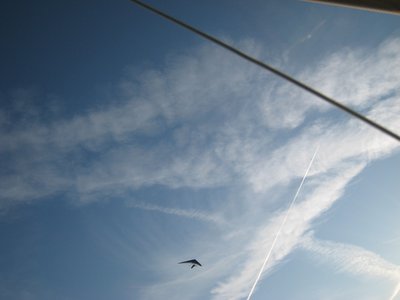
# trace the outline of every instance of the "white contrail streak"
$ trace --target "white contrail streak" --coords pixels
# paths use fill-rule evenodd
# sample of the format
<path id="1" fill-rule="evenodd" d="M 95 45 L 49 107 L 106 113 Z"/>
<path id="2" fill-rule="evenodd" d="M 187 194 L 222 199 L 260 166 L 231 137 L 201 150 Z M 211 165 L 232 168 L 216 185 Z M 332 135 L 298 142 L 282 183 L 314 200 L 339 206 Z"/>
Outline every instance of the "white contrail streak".
<path id="1" fill-rule="evenodd" d="M 400 282 L 396 287 L 393 293 L 389 299 L 390 300 L 395 300 L 399 294 L 400 292 Z"/>
<path id="2" fill-rule="evenodd" d="M 305 173 L 300 184 L 292 201 L 280 226 L 275 236 L 271 246 L 267 254 L 260 270 L 247 298 L 247 300 L 250 300 L 251 297 L 259 280 L 264 269 L 270 257 L 274 247 L 281 232 L 283 227 L 285 224 L 292 208 L 297 198 L 305 180 L 312 165 L 317 153 L 319 149 L 319 147 L 317 147 Z"/>

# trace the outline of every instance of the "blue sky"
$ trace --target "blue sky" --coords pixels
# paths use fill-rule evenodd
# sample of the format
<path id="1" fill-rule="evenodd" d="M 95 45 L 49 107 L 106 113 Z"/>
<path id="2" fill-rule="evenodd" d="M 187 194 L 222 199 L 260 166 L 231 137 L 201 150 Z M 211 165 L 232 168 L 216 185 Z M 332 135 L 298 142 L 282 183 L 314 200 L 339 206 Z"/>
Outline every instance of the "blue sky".
<path id="1" fill-rule="evenodd" d="M 61 3 L 43 1 L 1 4 L 0 159 L 2 167 L 0 173 L 0 298 L 10 299 L 246 299 L 272 245 L 273 249 L 252 295 L 252 299 L 400 299 L 399 171 L 400 156 L 398 143 L 304 92 L 126 1 L 72 1 Z M 289 73 L 395 131 L 400 133 L 400 18 L 395 16 L 294 1 L 212 1 L 190 2 L 177 1 L 150 1 L 154 5 Z M 276 235 L 316 149 L 316 157 L 275 244 Z M 190 269 L 177 262 L 197 258 L 204 267 Z"/>

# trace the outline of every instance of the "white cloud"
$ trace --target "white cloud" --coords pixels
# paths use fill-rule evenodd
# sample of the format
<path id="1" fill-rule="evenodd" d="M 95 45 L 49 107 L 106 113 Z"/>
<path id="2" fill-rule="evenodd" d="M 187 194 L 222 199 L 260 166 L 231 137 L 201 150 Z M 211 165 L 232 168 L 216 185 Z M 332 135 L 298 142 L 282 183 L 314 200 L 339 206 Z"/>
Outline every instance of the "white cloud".
<path id="1" fill-rule="evenodd" d="M 203 188 L 239 185 L 248 189 L 248 195 L 268 196 L 273 188 L 287 186 L 302 176 L 316 146 L 320 145 L 319 155 L 310 173 L 302 199 L 294 208 L 278 241 L 270 263 L 264 272 L 264 276 L 298 246 L 305 232 L 311 228 L 313 222 L 325 212 L 340 198 L 349 182 L 371 161 L 391 154 L 400 148 L 396 142 L 350 117 L 330 116 L 331 107 L 290 85 L 263 73 L 256 68 L 213 47 L 202 47 L 191 54 L 170 58 L 164 69 L 144 72 L 138 79 L 125 78 L 120 84 L 122 96 L 113 105 L 78 114 L 68 119 L 46 122 L 36 118 L 11 127 L 6 112 L 0 110 L 0 155 L 5 167 L 0 175 L 0 208 L 15 203 L 34 201 L 58 193 L 73 193 L 82 202 L 93 201 L 114 193 L 154 185 L 161 185 L 171 188 Z M 354 106 L 393 130 L 400 132 L 399 78 L 400 38 L 391 38 L 374 50 L 348 49 L 330 56 L 321 63 L 307 68 L 298 76 L 325 93 Z M 213 296 L 218 299 L 238 299 L 246 296 L 255 278 L 284 214 L 281 209 L 270 220 L 262 222 L 252 233 L 253 237 L 230 234 L 247 243 L 243 263 L 213 288 Z M 138 208 L 207 221 L 221 223 L 219 217 L 200 212 L 136 203 Z M 265 218 L 259 207 L 260 202 L 249 201 L 237 205 L 238 214 L 257 213 L 255 219 Z M 248 227 L 239 229 L 248 234 Z M 236 254 L 229 253 L 228 261 Z M 259 48 L 249 44 L 248 48 Z M 380 271 L 372 268 L 369 272 Z"/>
<path id="2" fill-rule="evenodd" d="M 152 204 L 134 201 L 130 201 L 132 202 L 128 202 L 128 206 L 145 210 L 160 212 L 165 214 L 169 214 L 182 217 L 199 220 L 205 222 L 210 222 L 219 225 L 226 225 L 226 221 L 221 217 L 215 214 L 208 212 L 197 210 L 192 210 L 177 208 L 173 208 L 160 206 Z"/>
<path id="3" fill-rule="evenodd" d="M 320 148 L 316 163 L 310 171 L 311 176 L 308 190 L 303 197 L 304 201 L 295 206 L 279 239 L 270 263 L 265 270 L 264 275 L 271 271 L 273 267 L 283 259 L 297 247 L 303 234 L 311 228 L 311 224 L 326 211 L 341 197 L 345 188 L 354 177 L 360 173 L 371 160 L 381 158 L 398 149 L 397 142 L 357 122 L 352 120 L 333 125 L 329 127 L 317 125 L 292 139 L 286 145 L 275 151 L 266 159 L 258 164 L 253 173 L 249 172 L 249 181 L 257 191 L 265 191 L 277 184 L 288 183 L 295 176 L 300 178 L 305 168 L 305 163 L 311 159 L 313 147 L 318 144 Z M 218 285 L 213 291 L 216 299 L 239 299 L 246 296 L 255 278 L 283 218 L 285 214 L 284 210 L 267 223 L 258 229 L 248 249 L 249 251 L 247 260 L 241 270 Z M 371 115 L 378 116 L 377 111 L 384 117 L 387 125 L 395 127 L 399 125 L 395 116 L 398 109 L 394 107 L 393 103 L 398 103 L 398 99 L 392 98 L 381 103 L 372 111 Z"/>
<path id="4" fill-rule="evenodd" d="M 369 277 L 382 277 L 398 283 L 400 280 L 400 266 L 394 264 L 387 261 L 377 254 L 357 246 L 329 241 L 323 241 L 315 239 L 312 235 L 307 235 L 300 244 L 305 249 L 315 254 L 325 262 L 332 265 L 337 271 L 342 272 Z"/>
<path id="5" fill-rule="evenodd" d="M 319 181 L 318 187 L 313 190 L 310 194 L 306 196 L 306 200 L 295 205 L 292 210 L 278 240 L 277 241 L 269 263 L 265 268 L 264 275 L 273 269 L 272 268 L 289 254 L 298 244 L 302 236 L 310 227 L 312 222 L 324 212 L 328 210 L 331 206 L 342 194 L 349 181 L 362 170 L 363 164 L 349 164 L 337 169 L 334 173 L 324 179 Z M 213 291 L 215 295 L 215 299 L 241 299 L 247 295 L 265 258 L 265 254 L 271 246 L 274 237 L 285 215 L 285 211 L 281 211 L 266 224 L 258 229 L 251 242 L 247 247 L 248 253 L 247 260 L 241 270 L 236 274 L 228 278 L 224 283 L 220 283 Z"/>
<path id="6" fill-rule="evenodd" d="M 384 42 L 375 50 L 361 48 L 357 49 L 349 48 L 333 54 L 318 62 L 316 66 L 307 68 L 296 76 L 306 83 L 324 93 L 358 110 L 366 108 L 398 93 L 400 89 L 397 71 L 400 67 L 400 38 L 392 38 Z M 307 112 L 314 110 L 325 111 L 333 107 L 326 104 L 293 86 L 279 81 L 271 88 L 265 89 L 261 106 L 265 115 L 265 123 L 272 128 L 284 128 L 291 129 L 297 127 L 304 121 Z"/>
<path id="7" fill-rule="evenodd" d="M 357 246 L 329 241 L 323 241 L 315 239 L 310 233 L 301 241 L 301 246 L 306 250 L 316 254 L 318 258 L 331 265 L 338 271 L 353 274 L 358 276 L 371 277 L 373 278 L 380 277 L 387 279 L 396 283 L 389 299 L 393 300 L 398 294 L 400 290 L 400 266 L 389 262 L 377 254 Z"/>
<path id="8" fill-rule="evenodd" d="M 286 143 L 281 136 L 281 129 L 295 128 L 303 124 L 308 112 L 313 109 L 325 111 L 330 107 L 292 86 L 263 73 L 254 67 L 213 47 L 203 47 L 190 54 L 170 58 L 163 70 L 149 70 L 136 79 L 124 78 L 120 98 L 112 106 L 99 108 L 70 118 L 46 123 L 37 118 L 30 122 L 17 124 L 10 131 L 3 128 L 0 139 L 2 156 L 12 156 L 6 163 L 8 173 L 2 177 L 4 191 L 1 202 L 28 201 L 68 190 L 78 194 L 83 201 L 92 193 L 160 184 L 172 187 L 209 187 L 227 185 L 234 179 L 248 184 L 256 191 L 265 191 L 278 184 L 284 184 L 301 175 L 299 165 L 310 156 L 308 149 L 319 135 L 321 147 L 331 147 L 338 139 L 350 141 L 323 160 L 327 170 L 345 158 L 356 157 L 360 153 L 351 145 L 354 135 L 362 135 L 358 143 L 365 144 L 370 157 L 380 156 L 381 142 L 391 143 L 372 133 L 377 142 L 375 148 L 370 145 L 371 136 L 362 134 L 366 129 L 357 122 L 332 125 L 337 128 L 321 134 L 332 123 L 320 120 L 320 126 L 314 126 L 315 136 L 284 134 L 297 142 Z M 397 130 L 396 114 L 399 110 L 395 92 L 399 90 L 395 62 L 400 60 L 399 39 L 392 38 L 380 45 L 376 51 L 350 50 L 329 56 L 323 64 L 306 69 L 300 76 L 325 92 L 360 107 L 366 107 L 380 99 L 371 115 Z M 246 47 L 260 52 L 259 47 L 247 42 Z M 271 177 L 270 168 L 276 173 Z"/>

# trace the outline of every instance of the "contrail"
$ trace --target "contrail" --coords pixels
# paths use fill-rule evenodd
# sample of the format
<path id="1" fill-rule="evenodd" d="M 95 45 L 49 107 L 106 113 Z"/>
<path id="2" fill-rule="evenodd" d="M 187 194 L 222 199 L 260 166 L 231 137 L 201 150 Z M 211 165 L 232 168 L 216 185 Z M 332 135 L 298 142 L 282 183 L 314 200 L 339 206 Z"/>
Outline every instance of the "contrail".
<path id="1" fill-rule="evenodd" d="M 267 254 L 260 270 L 247 298 L 247 300 L 250 300 L 251 297 L 259 280 L 264 269 L 270 257 L 274 247 L 281 232 L 283 227 L 285 224 L 292 208 L 297 198 L 306 178 L 315 158 L 317 153 L 319 149 L 319 145 L 314 153 L 312 158 L 304 175 L 301 182 L 291 203 L 281 224 L 277 232 L 270 248 Z"/>
<path id="2" fill-rule="evenodd" d="M 396 287 L 393 293 L 389 299 L 390 300 L 395 300 L 396 296 L 398 296 L 400 292 L 400 282 Z"/>

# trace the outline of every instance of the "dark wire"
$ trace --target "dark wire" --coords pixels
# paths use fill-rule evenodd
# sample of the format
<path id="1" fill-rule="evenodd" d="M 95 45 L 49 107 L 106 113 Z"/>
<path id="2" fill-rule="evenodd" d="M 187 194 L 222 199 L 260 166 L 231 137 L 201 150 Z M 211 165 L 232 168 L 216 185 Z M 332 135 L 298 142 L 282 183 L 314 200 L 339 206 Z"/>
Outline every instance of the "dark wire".
<path id="1" fill-rule="evenodd" d="M 179 20 L 147 4 L 137 0 L 130 0 L 134 3 L 153 12 L 174 23 L 179 25 L 200 36 L 222 47 L 252 63 L 257 65 L 262 68 L 267 70 L 305 90 L 312 94 L 346 112 L 371 126 L 387 135 L 388 135 L 400 142 L 400 136 L 390 130 L 375 122 L 346 106 L 327 96 L 303 83 L 290 76 L 247 54 L 231 46 L 208 34 L 203 32 L 198 29 Z"/>

